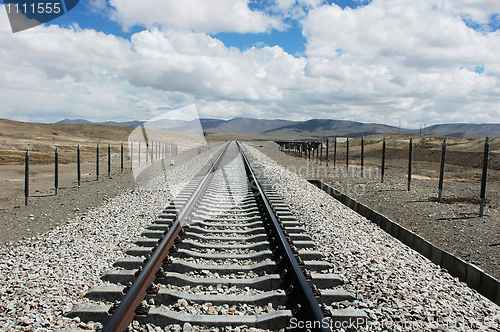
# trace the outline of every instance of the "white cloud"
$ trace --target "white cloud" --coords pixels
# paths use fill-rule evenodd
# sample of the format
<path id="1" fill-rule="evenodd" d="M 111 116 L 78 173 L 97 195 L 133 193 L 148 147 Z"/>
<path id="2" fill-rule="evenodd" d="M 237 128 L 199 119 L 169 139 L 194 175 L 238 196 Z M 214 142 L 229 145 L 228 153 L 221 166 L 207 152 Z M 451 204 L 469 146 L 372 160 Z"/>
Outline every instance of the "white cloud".
<path id="1" fill-rule="evenodd" d="M 52 26 L 40 28 L 40 34 L 23 33 L 6 35 L 0 41 L 0 52 L 5 55 L 0 63 L 0 98 L 5 101 L 0 107 L 1 116 L 17 118 L 20 109 L 35 118 L 38 112 L 55 121 L 62 117 L 117 118 L 147 118 L 158 113 L 160 109 L 175 108 L 194 101 L 203 105 L 225 100 L 244 101 L 274 100 L 283 98 L 283 89 L 292 84 L 290 80 L 300 71 L 305 60 L 297 59 L 277 47 L 253 48 L 243 52 L 225 47 L 221 42 L 205 34 L 190 32 L 147 30 L 136 34 L 128 41 L 114 36 L 76 28 L 68 29 Z"/>
<path id="2" fill-rule="evenodd" d="M 239 100 L 269 100 L 280 99 L 284 96 L 282 89 L 286 88 L 290 80 L 303 65 L 304 59 L 297 59 L 286 53 L 279 47 L 265 47 L 261 49 L 252 48 L 244 52 L 234 49 L 228 49 L 221 42 L 201 33 L 166 31 L 153 30 L 145 31 L 132 36 L 132 46 L 135 52 L 141 55 L 141 59 L 126 72 L 126 78 L 136 86 L 151 86 L 157 89 L 170 91 L 174 90 L 201 96 Z"/>
<path id="3" fill-rule="evenodd" d="M 254 11 L 249 8 L 246 0 L 218 0 L 214 1 L 198 0 L 187 0 L 183 1 L 169 0 L 144 0 L 140 1 L 130 0 L 110 0 L 110 5 L 115 8 L 114 17 L 124 28 L 129 28 L 135 25 L 144 26 L 150 29 L 159 26 L 169 29 L 189 30 L 200 31 L 209 33 L 224 32 L 254 33 L 267 31 L 273 28 L 281 29 L 283 25 L 279 19 L 272 17 L 261 11 Z"/>
<path id="4" fill-rule="evenodd" d="M 442 11 L 434 9 L 432 5 L 423 1 L 418 2 L 399 0 L 376 0 L 372 4 L 355 10 L 347 8 L 343 10 L 335 5 L 321 7 L 310 12 L 307 18 L 303 21 L 305 34 L 308 38 L 307 52 L 308 56 L 322 56 L 332 58 L 336 57 L 339 49 L 364 56 L 378 56 L 391 58 L 397 61 L 402 61 L 406 66 L 424 68 L 449 66 L 454 67 L 462 65 L 479 65 L 488 61 L 495 61 L 500 51 L 500 35 L 497 33 L 485 35 L 467 27 L 463 21 L 458 17 L 447 14 Z"/>
<path id="5" fill-rule="evenodd" d="M 465 18 L 469 18 L 475 22 L 482 24 L 487 24 L 493 14 L 500 14 L 500 2 L 496 0 L 433 0 L 432 3 L 445 12 L 454 15 L 459 15 Z"/>
<path id="6" fill-rule="evenodd" d="M 394 123 L 401 113 L 406 122 L 415 124 L 427 118 L 427 122 L 468 121 L 500 122 L 500 109 L 498 105 L 500 93 L 498 70 L 500 66 L 500 32 L 480 33 L 470 28 L 457 16 L 444 10 L 445 1 L 441 9 L 433 1 L 375 0 L 369 5 L 356 9 L 342 9 L 335 5 L 328 5 L 312 10 L 302 22 L 308 41 L 306 53 L 309 57 L 305 70 L 306 76 L 323 81 L 322 87 L 337 97 L 332 97 L 332 108 L 339 108 L 339 103 L 349 110 L 363 109 L 370 118 L 383 118 Z M 484 66 L 484 74 L 473 72 L 476 66 Z M 389 119 L 385 111 L 391 110 Z"/>
<path id="7" fill-rule="evenodd" d="M 293 57 L 279 47 L 252 48 L 244 51 L 228 47 L 205 33 L 179 29 L 155 28 L 134 34 L 130 41 L 118 37 L 76 27 L 65 29 L 55 26 L 37 28 L 38 33 L 2 34 L 0 40 L 0 99 L 0 116 L 16 119 L 26 117 L 33 121 L 52 121 L 67 117 L 100 120 L 148 119 L 165 111 L 195 103 L 201 116 L 229 118 L 238 116 L 293 119 L 330 118 L 377 122 L 416 127 L 420 124 L 453 121 L 500 122 L 500 32 L 480 33 L 467 27 L 460 18 L 431 2 L 412 2 L 408 0 L 376 0 L 369 5 L 353 10 L 311 2 L 312 9 L 302 21 L 308 41 L 306 52 L 308 58 Z M 485 65 L 483 74 L 474 72 L 475 67 Z"/>

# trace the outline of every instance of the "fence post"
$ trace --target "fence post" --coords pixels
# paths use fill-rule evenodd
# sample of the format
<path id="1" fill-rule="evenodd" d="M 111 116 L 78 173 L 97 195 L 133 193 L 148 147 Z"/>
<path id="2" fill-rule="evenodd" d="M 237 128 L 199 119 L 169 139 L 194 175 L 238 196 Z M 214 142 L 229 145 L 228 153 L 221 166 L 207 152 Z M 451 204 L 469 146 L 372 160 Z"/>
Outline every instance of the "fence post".
<path id="1" fill-rule="evenodd" d="M 77 175 L 78 187 L 81 187 L 81 164 L 80 166 L 81 161 L 80 150 L 80 145 L 78 145 L 77 148 Z"/>
<path id="2" fill-rule="evenodd" d="M 384 183 L 385 169 L 386 150 L 386 140 L 384 137 L 383 141 L 382 156 L 381 177 L 381 183 Z"/>
<path id="3" fill-rule="evenodd" d="M 152 141 L 151 146 L 151 157 L 150 155 L 151 159 L 151 162 L 153 165 L 154 161 L 154 141 Z"/>
<path id="4" fill-rule="evenodd" d="M 26 152 L 25 163 L 25 188 L 24 192 L 25 196 L 25 204 L 27 207 L 29 200 L 29 175 L 30 155 L 29 150 L 28 148 Z"/>
<path id="5" fill-rule="evenodd" d="M 408 191 L 412 190 L 411 189 L 412 173 L 412 167 L 413 149 L 413 138 L 410 138 L 409 149 L 409 155 L 408 174 Z"/>
<path id="6" fill-rule="evenodd" d="M 319 145 L 319 141 L 316 141 L 316 162 L 318 165 L 319 161 L 319 149 L 320 149 Z"/>
<path id="7" fill-rule="evenodd" d="M 111 176 L 111 152 L 110 143 L 108 143 L 108 178 L 112 177 Z"/>
<path id="8" fill-rule="evenodd" d="M 138 166 L 140 169 L 141 165 L 141 141 L 138 141 Z"/>
<path id="9" fill-rule="evenodd" d="M 130 141 L 130 149 L 129 147 L 130 155 L 130 168 L 133 169 L 133 141 Z"/>
<path id="10" fill-rule="evenodd" d="M 100 180 L 99 179 L 99 143 L 97 144 L 96 153 L 96 181 Z"/>
<path id="11" fill-rule="evenodd" d="M 146 142 L 146 165 L 148 164 L 149 152 L 149 144 L 147 140 Z"/>
<path id="12" fill-rule="evenodd" d="M 334 140 L 334 169 L 336 169 L 337 153 L 337 137 L 335 137 Z"/>
<path id="13" fill-rule="evenodd" d="M 323 157 L 323 140 L 321 140 L 320 143 L 320 165 L 322 165 Z"/>
<path id="14" fill-rule="evenodd" d="M 484 154 L 483 168 L 481 185 L 480 200 L 480 210 L 479 214 L 482 218 L 484 214 L 484 208 L 486 195 L 487 175 L 489 160 L 489 137 L 486 137 L 485 143 Z"/>
<path id="15" fill-rule="evenodd" d="M 442 151 L 441 161 L 440 170 L 439 187 L 438 200 L 440 203 L 442 200 L 444 177 L 445 164 L 446 154 L 447 139 L 446 138 L 443 140 Z"/>
<path id="16" fill-rule="evenodd" d="M 361 141 L 361 177 L 364 177 L 364 136 L 362 136 Z"/>
<path id="17" fill-rule="evenodd" d="M 346 139 L 347 139 L 346 142 L 346 161 L 347 173 L 349 173 L 349 138 L 347 134 Z"/>
<path id="18" fill-rule="evenodd" d="M 327 136 L 326 141 L 326 165 L 328 168 L 329 158 L 329 140 Z"/>
<path id="19" fill-rule="evenodd" d="M 123 173 L 124 165 L 123 167 L 124 159 L 124 147 L 122 142 L 121 144 L 121 173 Z"/>
<path id="20" fill-rule="evenodd" d="M 55 166 L 54 181 L 55 191 L 55 195 L 58 195 L 58 181 L 59 183 L 58 178 L 58 153 L 59 155 L 58 147 L 56 147 L 55 152 Z"/>

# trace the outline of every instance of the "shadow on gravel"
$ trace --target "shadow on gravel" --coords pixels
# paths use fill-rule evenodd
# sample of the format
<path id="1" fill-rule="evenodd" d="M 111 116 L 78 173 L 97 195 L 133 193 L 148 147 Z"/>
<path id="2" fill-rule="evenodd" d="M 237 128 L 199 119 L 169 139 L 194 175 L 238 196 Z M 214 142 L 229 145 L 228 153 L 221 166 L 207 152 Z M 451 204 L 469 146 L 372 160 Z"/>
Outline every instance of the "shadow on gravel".
<path id="1" fill-rule="evenodd" d="M 382 189 L 378 190 L 378 192 L 407 192 L 407 190 L 403 189 Z"/>
<path id="2" fill-rule="evenodd" d="M 443 218 L 438 218 L 435 220 L 444 221 L 461 220 L 476 219 L 480 219 L 480 217 L 476 216 L 463 216 L 465 217 L 461 217 Z"/>
<path id="3" fill-rule="evenodd" d="M 478 205 L 480 204 L 480 200 L 478 198 L 470 197 L 451 197 L 449 198 L 443 198 L 441 202 L 440 203 L 446 204 L 463 203 Z M 428 201 L 438 202 L 440 201 L 435 197 L 429 197 Z M 486 205 L 488 202 L 488 200 L 486 200 Z"/>
<path id="4" fill-rule="evenodd" d="M 405 203 L 428 203 L 428 200 L 413 200 L 412 201 L 408 201 Z"/>

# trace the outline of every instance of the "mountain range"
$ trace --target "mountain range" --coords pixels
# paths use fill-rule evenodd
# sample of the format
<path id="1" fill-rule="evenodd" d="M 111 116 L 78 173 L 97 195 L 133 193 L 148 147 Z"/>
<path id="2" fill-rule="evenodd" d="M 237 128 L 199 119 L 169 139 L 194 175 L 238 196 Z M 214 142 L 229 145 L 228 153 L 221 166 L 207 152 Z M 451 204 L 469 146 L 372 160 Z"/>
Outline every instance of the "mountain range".
<path id="1" fill-rule="evenodd" d="M 420 135 L 420 134 L 441 136 L 478 138 L 487 136 L 492 137 L 500 136 L 500 123 L 488 124 L 476 124 L 458 123 L 433 125 L 421 130 L 402 128 L 382 124 L 357 122 L 344 120 L 316 119 L 304 121 L 274 120 L 246 118 L 236 118 L 229 120 L 212 119 L 202 118 L 200 122 L 203 129 L 208 135 L 233 137 L 238 138 L 275 139 L 297 139 L 341 136 L 358 137 L 362 136 L 398 134 L 409 135 Z M 115 122 L 111 121 L 96 123 L 81 119 L 64 119 L 55 124 L 97 124 L 132 127 L 137 127 L 146 122 L 142 121 Z M 189 132 L 196 127 L 196 120 L 190 121 L 175 120 L 170 122 L 167 129 L 176 131 Z M 155 128 L 153 123 L 147 122 L 147 127 Z"/>

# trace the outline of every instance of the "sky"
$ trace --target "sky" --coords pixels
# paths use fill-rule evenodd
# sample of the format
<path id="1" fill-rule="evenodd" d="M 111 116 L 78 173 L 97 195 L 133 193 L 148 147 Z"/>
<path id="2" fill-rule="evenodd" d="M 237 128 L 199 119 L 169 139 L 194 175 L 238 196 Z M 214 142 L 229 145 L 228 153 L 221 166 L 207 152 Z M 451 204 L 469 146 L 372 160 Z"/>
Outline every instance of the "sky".
<path id="1" fill-rule="evenodd" d="M 212 0 L 81 0 L 72 10 L 50 22 L 22 32 L 12 33 L 4 5 L 0 9 L 0 117 L 18 121 L 53 122 L 66 118 L 105 121 L 147 120 L 168 111 L 195 104 L 200 117 L 227 119 L 238 117 L 298 120 L 317 118 L 381 123 L 411 128 L 442 123 L 500 123 L 500 0 L 328 0 Z"/>

